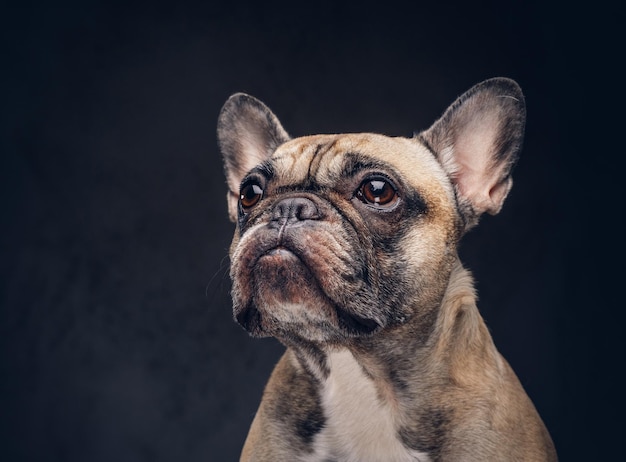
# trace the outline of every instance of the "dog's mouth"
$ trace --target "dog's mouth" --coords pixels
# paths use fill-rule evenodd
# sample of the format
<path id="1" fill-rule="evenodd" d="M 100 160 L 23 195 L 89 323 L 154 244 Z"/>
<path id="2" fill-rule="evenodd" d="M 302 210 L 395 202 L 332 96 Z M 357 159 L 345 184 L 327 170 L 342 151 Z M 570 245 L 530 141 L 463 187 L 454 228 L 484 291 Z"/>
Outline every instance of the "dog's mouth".
<path id="1" fill-rule="evenodd" d="M 294 265 L 301 265 L 308 270 L 308 265 L 305 264 L 302 258 L 297 251 L 281 244 L 260 253 L 258 257 L 252 266 L 253 273 L 254 272 L 260 271 L 259 278 L 263 278 L 267 276 L 272 276 L 269 274 L 265 274 L 264 270 L 274 271 L 287 270 L 294 267 Z M 311 273 L 311 277 L 313 278 L 313 274 Z"/>
<path id="2" fill-rule="evenodd" d="M 277 264 L 281 264 L 298 263 L 304 264 L 300 256 L 293 250 L 283 245 L 278 245 L 275 247 L 271 248 L 260 255 L 255 263 L 255 267 L 261 260 L 269 260 Z"/>
<path id="3" fill-rule="evenodd" d="M 360 298 L 347 296 L 352 290 L 344 277 L 339 274 L 330 257 L 313 253 L 308 248 L 303 251 L 297 246 L 292 246 L 283 242 L 265 249 L 256 247 L 257 257 L 252 260 L 247 270 L 241 268 L 234 280 L 246 283 L 241 285 L 249 289 L 249 294 L 241 294 L 245 300 L 235 310 L 236 320 L 254 336 L 277 336 L 295 334 L 314 340 L 325 340 L 331 337 L 351 337 L 371 334 L 382 325 L 379 321 L 358 313 L 350 303 Z M 344 284 L 343 300 L 338 298 L 336 293 L 341 291 Z"/>

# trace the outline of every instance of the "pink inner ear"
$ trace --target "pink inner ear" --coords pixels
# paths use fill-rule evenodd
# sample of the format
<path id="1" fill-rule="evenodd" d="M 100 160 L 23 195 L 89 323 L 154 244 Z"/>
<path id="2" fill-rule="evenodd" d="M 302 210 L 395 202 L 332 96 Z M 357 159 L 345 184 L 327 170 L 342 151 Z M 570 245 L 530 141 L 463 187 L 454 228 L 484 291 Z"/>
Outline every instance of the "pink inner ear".
<path id="1" fill-rule="evenodd" d="M 504 171 L 507 167 L 505 163 L 495 163 L 493 150 L 499 133 L 501 120 L 497 110 L 480 117 L 474 118 L 471 122 L 464 126 L 461 132 L 456 134 L 457 145 L 453 146 L 455 169 L 454 178 L 460 194 L 470 202 L 477 213 L 488 212 L 494 214 L 499 211 L 510 188 L 509 182 L 503 179 Z"/>
<path id="2" fill-rule="evenodd" d="M 237 159 L 239 163 L 235 166 L 231 166 L 227 170 L 227 177 L 229 188 L 233 193 L 238 194 L 240 183 L 247 172 L 267 159 L 269 148 L 265 146 L 256 139 L 250 134 L 246 133 L 239 138 L 239 154 Z"/>
<path id="3" fill-rule="evenodd" d="M 487 209 L 486 211 L 491 214 L 497 214 L 501 209 L 505 200 L 513 185 L 513 180 L 509 175 L 505 180 L 500 182 L 492 188 L 490 192 L 489 192 L 492 203 L 496 208 Z"/>

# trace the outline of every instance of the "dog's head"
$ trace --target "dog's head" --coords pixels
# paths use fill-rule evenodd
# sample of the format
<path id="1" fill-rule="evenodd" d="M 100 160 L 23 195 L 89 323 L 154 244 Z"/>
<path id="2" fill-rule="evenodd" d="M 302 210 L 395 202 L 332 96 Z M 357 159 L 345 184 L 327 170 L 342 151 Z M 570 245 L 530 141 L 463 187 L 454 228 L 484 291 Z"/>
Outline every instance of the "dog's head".
<path id="1" fill-rule="evenodd" d="M 516 82 L 499 78 L 480 83 L 456 100 L 432 127 L 410 139 L 372 134 L 317 135 L 291 139 L 276 117 L 263 103 L 245 94 L 234 94 L 225 104 L 219 116 L 218 137 L 227 175 L 229 215 L 237 225 L 230 252 L 234 318 L 253 335 L 287 339 L 300 338 L 316 342 L 342 342 L 352 337 L 366 335 L 412 321 L 429 318 L 440 303 L 456 256 L 456 246 L 463 233 L 475 224 L 482 213 L 498 213 L 511 186 L 510 172 L 521 146 L 525 118 L 524 99 Z"/>

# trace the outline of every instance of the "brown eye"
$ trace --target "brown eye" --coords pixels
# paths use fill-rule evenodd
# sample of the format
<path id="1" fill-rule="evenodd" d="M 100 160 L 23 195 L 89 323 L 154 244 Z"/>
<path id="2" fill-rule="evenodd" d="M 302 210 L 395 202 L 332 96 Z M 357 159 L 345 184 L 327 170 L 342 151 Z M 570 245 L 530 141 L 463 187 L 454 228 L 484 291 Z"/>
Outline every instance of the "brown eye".
<path id="1" fill-rule="evenodd" d="M 357 196 L 366 204 L 377 206 L 384 206 L 388 207 L 394 205 L 398 198 L 397 192 L 392 184 L 387 180 L 383 178 L 375 178 L 373 179 L 369 179 L 362 183 L 357 192 Z"/>
<path id="2" fill-rule="evenodd" d="M 240 203 L 245 210 L 254 206 L 259 202 L 263 195 L 263 190 L 258 184 L 254 183 L 248 183 L 242 187 L 240 195 Z"/>

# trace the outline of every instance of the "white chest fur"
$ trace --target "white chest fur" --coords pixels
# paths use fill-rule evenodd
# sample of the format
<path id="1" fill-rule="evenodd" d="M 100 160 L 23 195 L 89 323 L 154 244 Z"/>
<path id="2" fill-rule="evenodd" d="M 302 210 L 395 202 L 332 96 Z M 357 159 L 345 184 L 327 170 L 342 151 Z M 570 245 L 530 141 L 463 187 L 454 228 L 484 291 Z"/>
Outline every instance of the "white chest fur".
<path id="1" fill-rule="evenodd" d="M 335 460 L 345 462 L 372 462 L 376 461 L 397 462 L 429 462 L 427 454 L 406 448 L 397 437 L 397 417 L 390 405 L 380 400 L 373 381 L 366 376 L 348 349 L 328 354 L 330 374 L 321 389 L 321 399 L 326 419 L 324 428 L 316 437 L 314 441 L 315 452 L 306 461 L 321 460 Z"/>

